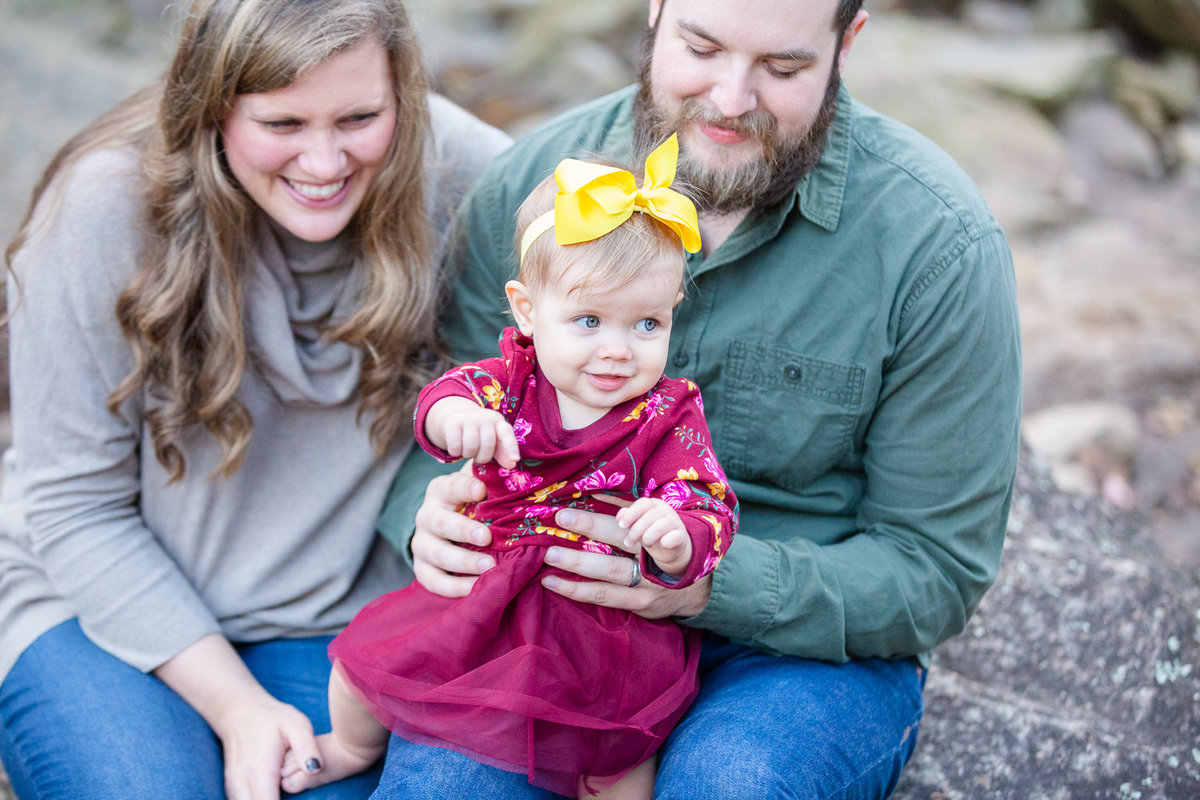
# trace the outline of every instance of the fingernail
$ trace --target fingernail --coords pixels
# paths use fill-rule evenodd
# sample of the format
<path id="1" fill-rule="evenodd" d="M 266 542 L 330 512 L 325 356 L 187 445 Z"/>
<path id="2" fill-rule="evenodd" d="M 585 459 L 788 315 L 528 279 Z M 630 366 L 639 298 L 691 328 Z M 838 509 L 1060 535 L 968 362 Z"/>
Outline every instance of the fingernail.
<path id="1" fill-rule="evenodd" d="M 314 773 L 320 770 L 322 767 L 320 760 L 316 757 L 307 759 L 304 763 L 305 770 L 310 773 Z"/>
<path id="2" fill-rule="evenodd" d="M 576 514 L 573 510 L 565 509 L 557 512 L 556 517 L 557 522 L 562 525 L 567 526 L 575 524 L 577 520 Z"/>
<path id="3" fill-rule="evenodd" d="M 561 584 L 561 579 L 553 576 L 548 576 L 543 579 L 543 586 L 549 589 L 557 589 Z"/>
<path id="4" fill-rule="evenodd" d="M 546 552 L 544 558 L 544 563 L 555 565 L 560 563 L 562 556 L 560 548 L 554 547 L 549 547 Z"/>
<path id="5" fill-rule="evenodd" d="M 486 530 L 478 528 L 471 531 L 471 538 L 473 543 L 481 546 L 487 544 L 488 535 Z"/>
<path id="6" fill-rule="evenodd" d="M 477 566 L 480 572 L 483 572 L 491 569 L 494 564 L 490 558 L 486 557 L 480 557 L 477 562 Z"/>

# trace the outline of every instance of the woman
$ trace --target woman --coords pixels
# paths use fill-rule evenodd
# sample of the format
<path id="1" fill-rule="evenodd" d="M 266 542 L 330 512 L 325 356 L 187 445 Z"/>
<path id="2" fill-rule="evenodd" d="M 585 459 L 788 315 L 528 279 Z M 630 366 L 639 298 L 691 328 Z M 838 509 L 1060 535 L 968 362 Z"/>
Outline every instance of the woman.
<path id="1" fill-rule="evenodd" d="M 395 468 L 409 447 L 414 392 L 427 380 L 436 264 L 457 200 L 507 137 L 427 92 L 411 25 L 399 0 L 196 0 L 166 81 L 135 96 L 86 129 L 55 158 L 9 251 L 14 448 L 6 457 L 0 529 L 0 755 L 19 797 L 276 798 L 283 755 L 290 749 L 304 762 L 316 756 L 312 727 L 326 728 L 327 642 L 366 601 L 409 580 L 391 549 L 374 536 L 373 523 Z M 366 797 L 375 779 L 369 775 L 312 794 L 332 798 Z"/>

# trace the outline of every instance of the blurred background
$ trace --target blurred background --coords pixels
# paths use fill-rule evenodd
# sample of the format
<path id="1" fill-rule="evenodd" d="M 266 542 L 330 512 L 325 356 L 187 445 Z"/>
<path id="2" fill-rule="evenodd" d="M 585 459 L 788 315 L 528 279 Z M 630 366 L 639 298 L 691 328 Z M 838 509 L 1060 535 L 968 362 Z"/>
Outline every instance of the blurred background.
<path id="1" fill-rule="evenodd" d="M 1025 441 L 1064 491 L 1097 497 L 1137 515 L 1172 564 L 1194 585 L 1200 578 L 1200 0 L 866 0 L 873 17 L 855 43 L 844 78 L 857 99 L 919 129 L 951 153 L 977 181 L 1009 236 L 1017 270 L 1025 354 Z M 0 241 L 8 243 L 24 212 L 30 191 L 53 152 L 85 123 L 158 75 L 165 66 L 188 3 L 179 0 L 0 0 L 0 183 Z M 411 0 L 435 89 L 516 136 L 552 114 L 627 84 L 633 75 L 632 55 L 646 20 L 646 0 Z M 6 347 L 0 347 L 0 446 L 8 441 Z M 9 796 L 0 774 L 0 799 Z"/>
<path id="2" fill-rule="evenodd" d="M 873 17 L 855 43 L 845 77 L 856 98 L 920 130 L 951 152 L 975 179 L 1008 233 L 1017 263 L 1025 351 L 1025 439 L 1037 457 L 1046 460 L 1058 485 L 1141 513 L 1171 562 L 1196 577 L 1200 569 L 1200 0 L 866 0 Z M 83 124 L 161 73 L 188 3 L 174 0 L 0 0 L 0 179 L 10 189 L 0 195 L 0 241 L 11 239 L 37 177 L 55 149 Z M 647 17 L 646 0 L 411 0 L 435 88 L 515 136 L 558 111 L 625 85 L 633 75 L 632 56 Z M 7 388 L 0 364 L 0 412 L 7 410 Z M 0 440 L 8 437 L 6 416 L 0 416 Z"/>

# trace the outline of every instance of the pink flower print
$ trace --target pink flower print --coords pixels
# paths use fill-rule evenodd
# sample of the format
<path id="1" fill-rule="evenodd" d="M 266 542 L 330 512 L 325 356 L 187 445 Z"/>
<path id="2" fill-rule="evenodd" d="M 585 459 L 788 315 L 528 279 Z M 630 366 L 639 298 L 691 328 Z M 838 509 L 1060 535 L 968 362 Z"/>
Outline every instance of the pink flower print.
<path id="1" fill-rule="evenodd" d="M 690 492 L 686 483 L 682 481 L 671 481 L 663 486 L 661 497 L 668 505 L 677 510 L 684 507 L 690 498 Z"/>
<path id="2" fill-rule="evenodd" d="M 715 553 L 708 553 L 706 557 L 699 577 L 702 577 L 714 571 L 719 563 L 720 561 L 720 556 Z"/>
<path id="3" fill-rule="evenodd" d="M 645 495 L 652 495 L 654 491 L 658 485 L 656 479 L 650 478 L 646 486 L 644 491 Z"/>
<path id="4" fill-rule="evenodd" d="M 709 473 L 717 477 L 723 483 L 728 482 L 719 464 L 711 453 L 706 453 L 703 459 L 704 466 Z"/>
<path id="5" fill-rule="evenodd" d="M 551 517 L 556 513 L 556 508 L 550 506 L 538 505 L 533 505 L 519 509 L 526 519 L 541 519 L 547 517 Z"/>
<path id="6" fill-rule="evenodd" d="M 586 539 L 582 545 L 582 549 L 588 552 L 592 552 L 607 555 L 612 555 L 614 551 L 610 546 L 602 542 Z"/>
<path id="7" fill-rule="evenodd" d="M 513 430 L 517 443 L 521 445 L 525 445 L 528 435 L 532 429 L 532 424 L 523 418 L 517 418 L 513 423 Z"/>
<path id="8" fill-rule="evenodd" d="M 663 405 L 663 395 L 654 391 L 647 399 L 645 412 L 647 419 L 651 419 L 661 413 Z"/>
<path id="9" fill-rule="evenodd" d="M 611 475 L 606 475 L 600 470 L 596 470 L 578 481 L 574 484 L 574 488 L 580 491 L 587 491 L 616 488 L 624 481 L 625 477 L 623 473 L 616 472 Z"/>
<path id="10" fill-rule="evenodd" d="M 513 492 L 522 491 L 534 488 L 543 482 L 543 478 L 521 470 L 515 469 L 500 468 L 499 473 L 504 480 L 506 488 Z"/>

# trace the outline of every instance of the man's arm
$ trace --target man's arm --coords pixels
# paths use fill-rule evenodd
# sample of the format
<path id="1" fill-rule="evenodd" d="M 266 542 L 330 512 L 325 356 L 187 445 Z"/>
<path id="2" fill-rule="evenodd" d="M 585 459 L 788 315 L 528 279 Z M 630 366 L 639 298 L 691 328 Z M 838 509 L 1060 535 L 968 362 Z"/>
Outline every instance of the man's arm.
<path id="1" fill-rule="evenodd" d="M 715 576 L 708 606 L 687 622 L 769 650 L 837 661 L 856 656 L 897 656 L 923 653 L 961 630 L 997 573 L 1016 467 L 1020 406 L 1019 335 L 1011 257 L 998 229 L 973 241 L 954 265 L 923 285 L 907 307 L 893 355 L 885 365 L 883 381 L 865 439 L 864 494 L 858 504 L 857 531 L 833 544 L 818 545 L 801 534 L 804 516 L 743 501 L 740 531 Z"/>

